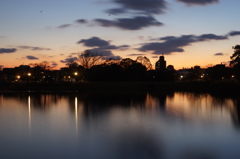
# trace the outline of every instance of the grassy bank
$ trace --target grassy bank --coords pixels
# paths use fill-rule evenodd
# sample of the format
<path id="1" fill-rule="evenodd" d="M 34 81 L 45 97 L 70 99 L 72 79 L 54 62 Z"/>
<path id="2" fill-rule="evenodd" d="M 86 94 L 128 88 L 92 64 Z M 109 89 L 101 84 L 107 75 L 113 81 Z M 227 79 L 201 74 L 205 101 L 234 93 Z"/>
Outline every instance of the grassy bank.
<path id="1" fill-rule="evenodd" d="M 27 91 L 36 92 L 68 92 L 66 91 L 75 92 L 109 92 L 114 91 L 112 92 L 119 91 L 125 92 L 146 91 L 192 91 L 209 92 L 213 91 L 217 92 L 236 91 L 238 92 L 240 89 L 240 82 L 98 82 L 100 83 L 92 82 L 70 83 L 10 83 L 6 82 L 4 83 L 0 83 L 0 92 L 14 91 L 29 92 Z"/>

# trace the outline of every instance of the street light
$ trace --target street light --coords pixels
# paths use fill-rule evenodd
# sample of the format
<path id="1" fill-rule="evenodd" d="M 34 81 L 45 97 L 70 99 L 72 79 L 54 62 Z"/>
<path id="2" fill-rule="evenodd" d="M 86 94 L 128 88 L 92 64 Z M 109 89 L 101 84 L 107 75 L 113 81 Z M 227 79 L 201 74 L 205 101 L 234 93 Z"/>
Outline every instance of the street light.
<path id="1" fill-rule="evenodd" d="M 31 76 L 31 73 L 28 73 L 28 76 Z"/>
<path id="2" fill-rule="evenodd" d="M 17 79 L 20 79 L 22 77 L 18 75 L 17 77 L 16 75 Z"/>
<path id="3" fill-rule="evenodd" d="M 74 72 L 74 75 L 77 76 L 78 74 L 78 72 Z"/>

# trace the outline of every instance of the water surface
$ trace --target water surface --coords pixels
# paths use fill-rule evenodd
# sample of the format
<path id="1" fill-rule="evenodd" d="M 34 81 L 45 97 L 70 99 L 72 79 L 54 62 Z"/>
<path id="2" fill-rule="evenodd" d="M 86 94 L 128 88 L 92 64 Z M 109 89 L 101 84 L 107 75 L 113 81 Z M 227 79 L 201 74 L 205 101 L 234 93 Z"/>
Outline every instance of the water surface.
<path id="1" fill-rule="evenodd" d="M 26 159 L 30 158 L 41 159 L 45 158 L 58 159 L 73 159 L 77 158 L 86 159 L 174 159 L 240 159 L 240 98 L 237 96 L 226 96 L 208 94 L 194 93 L 173 92 L 171 93 L 106 94 L 74 94 L 69 93 L 63 94 L 32 94 L 16 93 L 0 94 L 0 158 L 4 158 L 17 159 L 22 158 Z"/>

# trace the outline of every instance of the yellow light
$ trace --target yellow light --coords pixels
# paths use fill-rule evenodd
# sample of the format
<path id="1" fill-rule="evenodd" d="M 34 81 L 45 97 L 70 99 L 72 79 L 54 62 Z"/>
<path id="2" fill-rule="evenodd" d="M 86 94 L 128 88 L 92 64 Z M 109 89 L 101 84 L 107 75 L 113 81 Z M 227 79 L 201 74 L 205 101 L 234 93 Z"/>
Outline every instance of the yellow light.
<path id="1" fill-rule="evenodd" d="M 68 78 L 71 78 L 69 75 Z"/>
<path id="2" fill-rule="evenodd" d="M 233 78 L 236 76 L 232 75 L 232 79 Z"/>
<path id="3" fill-rule="evenodd" d="M 28 73 L 28 76 L 31 76 L 31 73 Z"/>
<path id="4" fill-rule="evenodd" d="M 20 76 L 15 76 L 19 79 L 20 79 Z"/>
<path id="5" fill-rule="evenodd" d="M 182 74 L 180 77 L 181 78 L 183 78 Z"/>
<path id="6" fill-rule="evenodd" d="M 75 72 L 74 75 L 78 75 L 78 72 Z"/>
<path id="7" fill-rule="evenodd" d="M 201 75 L 201 78 L 203 78 L 203 75 Z"/>

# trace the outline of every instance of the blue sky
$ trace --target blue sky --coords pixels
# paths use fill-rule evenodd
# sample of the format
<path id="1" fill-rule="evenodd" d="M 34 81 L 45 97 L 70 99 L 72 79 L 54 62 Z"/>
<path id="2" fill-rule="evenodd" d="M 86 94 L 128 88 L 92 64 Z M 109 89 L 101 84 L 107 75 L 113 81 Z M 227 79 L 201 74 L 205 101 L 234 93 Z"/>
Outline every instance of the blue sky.
<path id="1" fill-rule="evenodd" d="M 164 54 L 168 64 L 173 64 L 177 70 L 183 67 L 191 67 L 195 65 L 205 66 L 209 64 L 217 64 L 223 62 L 228 62 L 233 51 L 231 47 L 240 43 L 240 30 L 239 11 L 240 1 L 234 0 L 70 0 L 66 1 L 60 0 L 0 0 L 0 65 L 7 67 L 14 67 L 19 65 L 39 62 L 44 61 L 48 61 L 57 69 L 65 66 L 67 61 L 87 49 L 100 52 L 106 57 L 125 58 L 130 58 L 135 59 L 140 55 L 148 57 L 153 64 L 157 61 L 159 55 Z"/>

